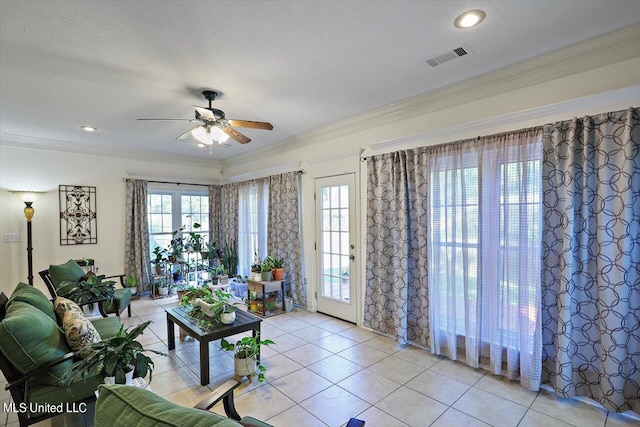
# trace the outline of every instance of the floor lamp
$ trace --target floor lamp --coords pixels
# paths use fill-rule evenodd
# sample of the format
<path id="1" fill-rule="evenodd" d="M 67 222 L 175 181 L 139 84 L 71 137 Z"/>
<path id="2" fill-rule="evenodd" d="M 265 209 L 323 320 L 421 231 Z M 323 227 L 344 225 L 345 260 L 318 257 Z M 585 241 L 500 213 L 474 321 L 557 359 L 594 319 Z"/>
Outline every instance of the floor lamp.
<path id="1" fill-rule="evenodd" d="M 27 251 L 28 273 L 28 281 L 29 285 L 33 286 L 33 280 L 32 239 L 32 220 L 34 213 L 34 209 L 32 206 L 33 202 L 44 192 L 22 191 L 10 191 L 22 200 L 25 204 L 24 212 L 27 223 Z"/>

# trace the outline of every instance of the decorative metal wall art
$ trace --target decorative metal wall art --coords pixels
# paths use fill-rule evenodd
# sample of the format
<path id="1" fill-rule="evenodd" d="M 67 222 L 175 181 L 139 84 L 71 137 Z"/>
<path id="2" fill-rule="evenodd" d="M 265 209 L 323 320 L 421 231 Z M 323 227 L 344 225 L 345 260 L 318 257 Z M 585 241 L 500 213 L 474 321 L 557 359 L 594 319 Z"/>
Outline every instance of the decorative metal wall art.
<path id="1" fill-rule="evenodd" d="M 97 244 L 96 192 L 96 187 L 84 186 L 60 185 L 59 190 L 60 212 L 60 245 L 67 245 L 92 244 Z"/>

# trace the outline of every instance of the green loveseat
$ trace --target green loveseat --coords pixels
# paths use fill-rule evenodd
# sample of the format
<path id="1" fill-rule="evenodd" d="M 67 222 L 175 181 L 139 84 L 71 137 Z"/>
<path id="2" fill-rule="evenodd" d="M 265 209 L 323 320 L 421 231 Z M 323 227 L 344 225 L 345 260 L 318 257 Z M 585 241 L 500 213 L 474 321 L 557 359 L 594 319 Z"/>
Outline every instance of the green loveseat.
<path id="1" fill-rule="evenodd" d="M 95 400 L 95 391 L 99 383 L 99 378 L 90 378 L 72 383 L 68 388 L 60 385 L 61 376 L 71 365 L 75 356 L 67 344 L 64 333 L 58 324 L 52 303 L 40 290 L 24 283 L 19 283 L 8 299 L 4 293 L 0 293 L 0 367 L 8 383 L 6 387 L 10 392 L 17 409 L 22 403 L 29 410 L 17 412 L 20 425 L 25 426 L 48 418 L 58 414 L 46 410 L 46 404 L 55 405 L 77 402 L 85 402 Z M 122 325 L 118 317 L 112 316 L 90 321 L 103 339 L 115 336 Z"/>

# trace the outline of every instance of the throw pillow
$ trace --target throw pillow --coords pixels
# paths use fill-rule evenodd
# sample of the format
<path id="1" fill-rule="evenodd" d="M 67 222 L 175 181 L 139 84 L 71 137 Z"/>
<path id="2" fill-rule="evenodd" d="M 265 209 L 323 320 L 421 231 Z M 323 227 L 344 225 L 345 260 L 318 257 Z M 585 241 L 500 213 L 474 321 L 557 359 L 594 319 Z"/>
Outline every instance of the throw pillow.
<path id="1" fill-rule="evenodd" d="M 75 260 L 70 260 L 64 264 L 58 265 L 50 265 L 49 270 L 53 284 L 58 287 L 63 281 L 78 282 L 81 277 L 86 273 Z"/>
<path id="2" fill-rule="evenodd" d="M 77 351 L 83 348 L 87 345 L 101 341 L 101 337 L 91 322 L 81 313 L 71 310 L 66 312 L 65 313 L 63 319 L 63 329 L 67 343 L 73 351 Z"/>
<path id="3" fill-rule="evenodd" d="M 63 324 L 63 320 L 65 313 L 69 311 L 81 314 L 83 314 L 83 310 L 73 301 L 64 297 L 58 296 L 54 301 L 53 307 L 58 323 L 61 327 Z"/>

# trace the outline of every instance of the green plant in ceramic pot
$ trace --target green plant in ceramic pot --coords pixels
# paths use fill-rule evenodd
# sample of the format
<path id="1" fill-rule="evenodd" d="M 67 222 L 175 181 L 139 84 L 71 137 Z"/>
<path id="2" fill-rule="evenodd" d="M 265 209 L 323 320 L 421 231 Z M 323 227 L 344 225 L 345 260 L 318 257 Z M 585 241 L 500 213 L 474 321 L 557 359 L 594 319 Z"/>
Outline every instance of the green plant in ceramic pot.
<path id="1" fill-rule="evenodd" d="M 122 326 L 116 336 L 99 342 L 88 345 L 77 352 L 81 359 L 75 362 L 62 376 L 61 384 L 66 386 L 79 379 L 99 376 L 103 379 L 109 377 L 114 377 L 116 384 L 126 384 L 127 376 L 132 377 L 134 371 L 140 378 L 149 375 L 149 382 L 151 382 L 154 363 L 144 352 L 152 352 L 160 355 L 168 356 L 164 353 L 150 349 L 145 349 L 136 339 L 149 325 L 152 321 L 148 321 L 128 330 Z"/>
<path id="2" fill-rule="evenodd" d="M 236 377 L 248 376 L 251 382 L 258 368 L 258 381 L 262 382 L 266 380 L 265 375 L 267 368 L 257 362 L 257 357 L 260 346 L 275 345 L 274 341 L 266 339 L 261 341 L 258 334 L 256 337 L 243 337 L 234 344 L 227 341 L 223 338 L 221 340 L 221 347 L 223 350 L 233 352 Z"/>
<path id="3" fill-rule="evenodd" d="M 271 281 L 272 279 L 272 274 L 274 257 L 268 256 L 263 260 L 261 267 L 261 277 L 262 281 L 267 282 Z"/>
<path id="4" fill-rule="evenodd" d="M 273 269 L 272 273 L 274 281 L 278 281 L 283 280 L 284 272 L 285 271 L 284 266 L 284 259 L 282 258 L 273 258 L 272 265 Z"/>

